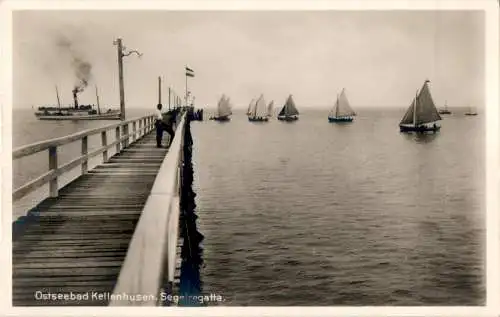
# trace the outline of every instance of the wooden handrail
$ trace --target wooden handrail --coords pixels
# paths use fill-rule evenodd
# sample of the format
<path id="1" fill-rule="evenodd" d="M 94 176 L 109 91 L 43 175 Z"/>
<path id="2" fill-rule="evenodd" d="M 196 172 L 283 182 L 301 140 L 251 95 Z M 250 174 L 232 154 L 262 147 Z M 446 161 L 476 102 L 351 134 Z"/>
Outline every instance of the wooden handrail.
<path id="1" fill-rule="evenodd" d="M 49 149 L 51 147 L 55 147 L 63 145 L 82 139 L 83 137 L 92 135 L 118 127 L 121 127 L 140 120 L 142 119 L 153 118 L 154 116 L 150 115 L 148 116 L 140 117 L 128 120 L 118 123 L 111 124 L 106 126 L 93 129 L 89 129 L 66 136 L 38 142 L 22 146 L 17 148 L 13 150 L 13 159 L 17 159 L 26 156 L 34 154 L 41 151 Z"/>
<path id="2" fill-rule="evenodd" d="M 106 126 L 82 131 L 66 136 L 38 142 L 31 144 L 19 147 L 13 150 L 13 160 L 38 153 L 48 149 L 49 157 L 49 171 L 45 173 L 33 180 L 14 190 L 13 195 L 13 201 L 18 200 L 49 182 L 50 197 L 57 197 L 59 189 L 58 184 L 58 177 L 72 169 L 80 165 L 82 170 L 82 175 L 88 171 L 88 161 L 89 159 L 102 153 L 104 162 L 108 161 L 108 149 L 115 146 L 117 154 L 124 148 L 128 146 L 131 136 L 133 143 L 154 128 L 154 115 L 149 115 L 128 120 L 118 123 L 111 124 Z M 58 166 L 58 160 L 57 149 L 58 147 L 81 139 L 81 155 L 62 166 Z M 88 154 L 88 137 L 97 134 L 101 134 L 101 147 Z M 107 131 L 115 129 L 115 141 L 108 144 L 107 135 Z M 128 127 L 131 122 L 133 124 L 132 133 L 128 133 Z M 139 129 L 136 129 L 136 122 L 139 122 Z M 121 131 L 123 126 L 123 133 Z"/>
<path id="3" fill-rule="evenodd" d="M 180 177 L 186 120 L 186 114 L 184 114 L 176 128 L 176 132 L 168 153 L 162 163 L 133 235 L 112 296 L 109 305 L 114 306 L 154 306 L 159 305 L 161 300 L 166 300 L 160 295 L 165 281 L 172 282 L 175 265 L 175 256 L 178 238 L 178 233 L 180 206 Z M 142 300 L 137 300 L 136 295 L 142 296 Z"/>

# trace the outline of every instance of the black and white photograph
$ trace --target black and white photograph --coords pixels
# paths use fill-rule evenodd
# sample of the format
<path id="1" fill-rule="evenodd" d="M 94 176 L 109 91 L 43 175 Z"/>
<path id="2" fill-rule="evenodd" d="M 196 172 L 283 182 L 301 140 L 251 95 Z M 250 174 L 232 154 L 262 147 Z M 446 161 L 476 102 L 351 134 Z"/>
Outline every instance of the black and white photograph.
<path id="1" fill-rule="evenodd" d="M 17 307 L 91 306 L 96 307 L 153 306 L 176 307 L 334 306 L 339 307 L 484 307 L 491 304 L 487 276 L 489 219 L 498 198 L 487 197 L 490 175 L 498 175 L 498 165 L 490 168 L 488 156 L 498 158 L 498 145 L 488 146 L 488 116 L 499 116 L 488 78 L 488 1 L 457 1 L 457 7 L 436 3 L 428 7 L 378 7 L 366 0 L 366 8 L 277 5 L 223 5 L 124 9 L 104 6 L 83 5 L 11 10 L 12 100 L 3 117 L 10 116 L 9 148 L 7 155 L 12 173 L 3 195 L 12 197 L 8 212 L 12 231 L 10 306 Z"/>

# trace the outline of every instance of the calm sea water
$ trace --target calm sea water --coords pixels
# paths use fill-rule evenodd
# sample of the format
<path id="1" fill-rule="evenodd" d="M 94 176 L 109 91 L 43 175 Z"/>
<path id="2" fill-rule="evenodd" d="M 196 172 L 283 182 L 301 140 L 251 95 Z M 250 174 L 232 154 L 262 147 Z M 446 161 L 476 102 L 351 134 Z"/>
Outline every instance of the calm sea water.
<path id="1" fill-rule="evenodd" d="M 360 110 L 352 125 L 328 124 L 326 111 L 302 110 L 300 121 L 289 123 L 273 120 L 267 123 L 249 123 L 241 111 L 235 111 L 231 123 L 193 122 L 195 185 L 199 231 L 205 236 L 204 244 L 203 293 L 224 295 L 225 302 L 212 305 L 483 305 L 485 300 L 484 116 L 466 117 L 459 113 L 445 117 L 439 134 L 419 137 L 400 134 L 397 126 L 405 110 Z M 75 122 L 39 122 L 29 110 L 13 112 L 13 147 L 110 123 L 105 121 Z M 14 161 L 12 182 L 17 187 L 47 171 L 48 161 L 46 153 Z M 14 218 L 47 194 L 46 187 L 14 204 Z M 81 148 L 78 142 L 60 148 L 60 164 L 70 161 Z M 127 117 L 143 115 L 151 111 L 130 109 Z M 99 146 L 100 138 L 89 139 L 89 151 Z M 79 176 L 76 168 L 62 183 Z M 89 166 L 101 163 L 97 157 Z"/>
<path id="2" fill-rule="evenodd" d="M 484 193 L 485 172 L 484 157 L 484 117 L 465 117 L 462 112 L 444 118 L 440 134 L 416 137 L 399 133 L 398 124 L 406 109 L 401 110 L 361 111 L 352 124 L 329 124 L 326 111 L 302 111 L 300 120 L 291 124 L 274 120 L 267 123 L 249 123 L 243 113 L 236 112 L 229 124 L 207 121 L 193 124 L 196 197 L 199 229 L 204 235 L 204 268 L 202 274 L 204 293 L 221 294 L 227 300 L 221 305 L 483 305 L 485 301 L 485 216 Z"/>

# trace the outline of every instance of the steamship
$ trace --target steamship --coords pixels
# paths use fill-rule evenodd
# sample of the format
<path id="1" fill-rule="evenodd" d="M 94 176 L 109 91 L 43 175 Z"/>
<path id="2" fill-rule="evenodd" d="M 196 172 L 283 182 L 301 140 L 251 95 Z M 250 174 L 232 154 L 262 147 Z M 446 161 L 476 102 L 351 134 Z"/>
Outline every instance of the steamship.
<path id="1" fill-rule="evenodd" d="M 101 111 L 99 103 L 99 98 L 96 86 L 97 108 L 96 110 L 94 105 L 79 105 L 78 99 L 77 95 L 79 91 L 75 88 L 72 92 L 74 101 L 74 106 L 66 107 L 62 107 L 60 101 L 58 90 L 56 85 L 56 92 L 58 104 L 57 106 L 40 106 L 34 115 L 40 120 L 120 120 L 120 110 L 109 109 L 106 111 Z"/>

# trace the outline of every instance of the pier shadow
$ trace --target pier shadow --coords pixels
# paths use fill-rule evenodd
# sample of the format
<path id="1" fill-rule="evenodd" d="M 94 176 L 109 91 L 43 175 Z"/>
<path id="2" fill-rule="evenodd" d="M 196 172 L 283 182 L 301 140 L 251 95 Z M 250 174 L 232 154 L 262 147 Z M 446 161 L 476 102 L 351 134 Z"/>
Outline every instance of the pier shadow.
<path id="1" fill-rule="evenodd" d="M 194 174 L 192 160 L 192 149 L 193 141 L 190 128 L 191 122 L 189 117 L 185 130 L 184 147 L 183 165 L 181 173 L 181 196 L 180 231 L 180 235 L 183 240 L 181 251 L 181 262 L 179 288 L 179 306 L 204 306 L 199 299 L 202 291 L 202 284 L 200 276 L 200 268 L 203 262 L 202 255 L 203 250 L 201 246 L 204 237 L 197 229 L 196 219 L 198 218 L 195 212 L 196 206 L 195 200 L 196 194 L 192 188 Z"/>

